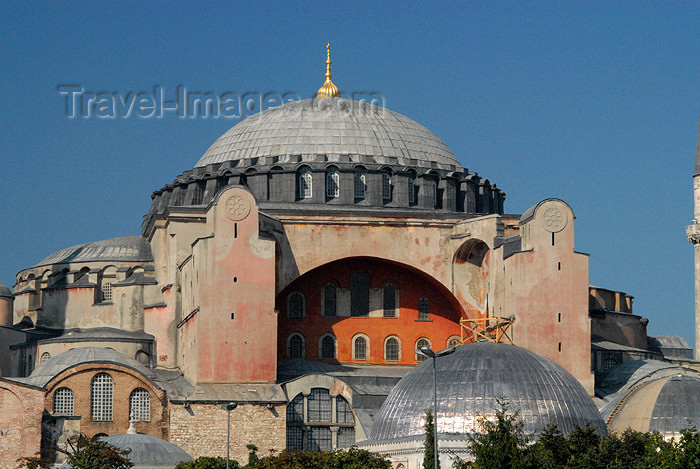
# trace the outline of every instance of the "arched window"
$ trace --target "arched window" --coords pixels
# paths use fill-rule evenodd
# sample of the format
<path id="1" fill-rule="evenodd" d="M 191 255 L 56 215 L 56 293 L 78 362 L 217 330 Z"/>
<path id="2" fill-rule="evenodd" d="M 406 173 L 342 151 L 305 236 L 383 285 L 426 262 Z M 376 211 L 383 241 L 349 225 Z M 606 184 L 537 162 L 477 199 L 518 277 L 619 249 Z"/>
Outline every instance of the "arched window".
<path id="1" fill-rule="evenodd" d="M 389 201 L 392 197 L 392 193 L 391 174 L 384 172 L 382 175 L 382 197 L 384 201 Z"/>
<path id="2" fill-rule="evenodd" d="M 192 202 L 192 205 L 199 205 L 203 203 L 203 199 L 205 188 L 205 182 L 201 181 L 193 182 L 194 186 Z"/>
<path id="3" fill-rule="evenodd" d="M 300 358 L 304 357 L 304 342 L 303 338 L 300 334 L 296 333 L 291 335 L 289 339 L 289 358 Z"/>
<path id="4" fill-rule="evenodd" d="M 62 387 L 55 391 L 53 398 L 53 413 L 57 415 L 61 415 L 72 416 L 74 413 L 74 395 L 72 390 L 66 387 Z"/>
<path id="5" fill-rule="evenodd" d="M 341 396 L 332 397 L 328 389 L 322 388 L 311 388 L 305 400 L 302 393 L 297 394 L 287 406 L 286 419 L 286 430 L 287 450 L 329 451 L 334 447 L 341 447 L 350 446 L 355 443 L 355 418 L 351 407 L 347 400 Z M 331 427 L 337 428 L 337 440 L 333 443 Z M 335 399 L 335 409 L 332 407 Z"/>
<path id="6" fill-rule="evenodd" d="M 603 363 L 601 369 L 601 371 L 605 371 L 618 365 L 618 363 L 615 359 L 611 358 L 607 358 Z"/>
<path id="7" fill-rule="evenodd" d="M 93 378 L 91 384 L 91 414 L 92 420 L 99 421 L 112 421 L 113 399 L 113 382 L 111 376 L 106 373 L 98 373 Z"/>
<path id="8" fill-rule="evenodd" d="M 365 197 L 366 187 L 366 172 L 362 169 L 356 169 L 354 175 L 354 197 L 357 199 L 362 199 Z"/>
<path id="9" fill-rule="evenodd" d="M 416 193 L 415 180 L 415 176 L 414 174 L 410 174 L 408 178 L 408 198 L 409 204 L 415 204 L 416 202 Z"/>
<path id="10" fill-rule="evenodd" d="M 398 361 L 400 358 L 400 346 L 398 338 L 394 337 L 388 337 L 385 342 L 385 360 L 390 361 Z"/>
<path id="11" fill-rule="evenodd" d="M 324 302 L 324 306 L 323 310 L 324 316 L 336 316 L 337 314 L 336 307 L 337 309 L 337 292 L 336 285 L 332 283 L 327 283 L 324 288 L 324 294 L 323 298 Z"/>
<path id="12" fill-rule="evenodd" d="M 427 298 L 423 297 L 419 299 L 418 304 L 418 320 L 429 320 L 429 302 Z"/>
<path id="13" fill-rule="evenodd" d="M 357 271 L 352 275 L 351 284 L 351 316 L 368 316 L 369 312 L 369 277 L 364 271 Z"/>
<path id="14" fill-rule="evenodd" d="M 368 345 L 367 339 L 363 336 L 357 336 L 354 340 L 353 348 L 354 358 L 356 360 L 367 360 L 368 356 L 368 349 L 367 345 Z"/>
<path id="15" fill-rule="evenodd" d="M 303 319 L 305 316 L 305 301 L 304 296 L 298 292 L 294 292 L 289 295 L 288 300 L 288 315 L 289 319 Z"/>
<path id="16" fill-rule="evenodd" d="M 304 167 L 299 169 L 298 174 L 298 191 L 300 199 L 306 199 L 312 197 L 312 177 L 310 169 L 308 167 Z"/>
<path id="17" fill-rule="evenodd" d="M 336 357 L 335 338 L 331 335 L 325 335 L 321 341 L 320 354 L 320 358 L 327 359 L 332 359 Z"/>
<path id="18" fill-rule="evenodd" d="M 456 336 L 451 336 L 453 337 L 448 338 L 447 344 L 447 348 L 454 347 L 456 347 L 463 344 L 462 343 L 461 338 Z"/>
<path id="19" fill-rule="evenodd" d="M 383 287 L 383 313 L 384 317 L 395 317 L 396 303 L 395 293 L 395 289 L 393 285 L 388 284 Z"/>
<path id="20" fill-rule="evenodd" d="M 339 174 L 337 168 L 329 168 L 326 174 L 326 194 L 328 198 L 334 198 L 340 196 L 339 187 Z"/>
<path id="21" fill-rule="evenodd" d="M 129 398 L 129 417 L 139 421 L 150 421 L 150 397 L 148 391 L 142 388 L 138 388 L 133 390 Z"/>
<path id="22" fill-rule="evenodd" d="M 421 338 L 417 340 L 415 347 L 416 350 L 420 350 L 422 347 L 426 347 L 431 348 L 431 346 L 430 341 L 426 338 Z M 416 356 L 416 361 L 420 362 L 424 361 L 427 357 L 425 355 L 419 354 L 415 354 Z"/>
<path id="23" fill-rule="evenodd" d="M 304 415 L 303 396 L 300 392 L 287 406 L 286 418 L 287 424 L 286 437 L 288 450 L 303 450 L 303 430 L 301 425 L 304 420 Z"/>
<path id="24" fill-rule="evenodd" d="M 105 268 L 101 273 L 100 287 L 101 293 L 101 301 L 106 302 L 112 302 L 112 286 L 116 279 L 116 267 L 111 266 Z"/>
<path id="25" fill-rule="evenodd" d="M 52 357 L 51 356 L 49 352 L 45 352 L 41 354 L 40 363 L 42 363 L 42 364 Z"/>
<path id="26" fill-rule="evenodd" d="M 332 417 L 332 405 L 329 390 L 321 388 L 312 388 L 308 398 L 307 420 L 311 422 L 316 421 L 331 421 Z"/>
<path id="27" fill-rule="evenodd" d="M 34 363 L 32 355 L 29 355 L 27 365 L 27 376 L 31 375 L 34 369 Z"/>

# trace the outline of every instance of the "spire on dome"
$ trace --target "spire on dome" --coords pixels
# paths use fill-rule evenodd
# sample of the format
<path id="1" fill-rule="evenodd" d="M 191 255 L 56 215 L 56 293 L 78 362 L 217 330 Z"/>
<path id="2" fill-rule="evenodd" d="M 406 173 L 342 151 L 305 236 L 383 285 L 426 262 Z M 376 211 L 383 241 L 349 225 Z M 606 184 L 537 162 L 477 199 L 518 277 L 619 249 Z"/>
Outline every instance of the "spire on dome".
<path id="1" fill-rule="evenodd" d="M 316 97 L 319 98 L 337 97 L 340 96 L 339 90 L 336 85 L 333 84 L 331 80 L 332 75 L 331 72 L 331 64 L 332 62 L 330 56 L 330 45 L 328 42 L 327 47 L 326 72 L 325 76 L 326 80 L 322 87 L 318 91 Z"/>

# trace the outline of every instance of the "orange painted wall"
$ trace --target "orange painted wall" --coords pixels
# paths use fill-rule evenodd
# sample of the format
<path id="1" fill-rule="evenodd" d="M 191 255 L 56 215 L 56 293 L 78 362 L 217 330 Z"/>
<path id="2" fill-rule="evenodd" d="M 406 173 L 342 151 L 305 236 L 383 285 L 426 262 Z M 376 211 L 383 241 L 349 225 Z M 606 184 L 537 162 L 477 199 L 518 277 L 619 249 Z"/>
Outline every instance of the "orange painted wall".
<path id="1" fill-rule="evenodd" d="M 451 294 L 430 282 L 426 277 L 408 268 L 374 259 L 362 258 L 350 258 L 322 266 L 304 275 L 291 284 L 277 296 L 277 308 L 280 312 L 279 317 L 278 354 L 280 360 L 289 359 L 287 348 L 288 337 L 295 332 L 303 334 L 306 342 L 305 358 L 319 359 L 319 339 L 326 333 L 333 333 L 337 340 L 337 359 L 341 362 L 352 362 L 352 337 L 359 333 L 369 336 L 369 359 L 353 361 L 357 363 L 386 364 L 416 364 L 414 349 L 417 339 L 427 337 L 436 351 L 445 348 L 450 337 L 460 336 L 459 320 L 462 313 Z M 397 318 L 371 317 L 322 317 L 322 288 L 330 281 L 335 283 L 339 289 L 350 289 L 352 273 L 361 269 L 370 276 L 370 288 L 380 289 L 389 282 L 399 291 L 398 312 Z M 306 314 L 303 320 L 289 319 L 287 313 L 287 297 L 296 290 L 305 296 Z M 400 338 L 401 350 L 399 361 L 384 361 L 384 341 L 391 334 Z M 429 321 L 418 321 L 418 300 L 422 297 L 428 298 L 430 305 Z M 339 306 L 337 314 L 350 314 Z"/>

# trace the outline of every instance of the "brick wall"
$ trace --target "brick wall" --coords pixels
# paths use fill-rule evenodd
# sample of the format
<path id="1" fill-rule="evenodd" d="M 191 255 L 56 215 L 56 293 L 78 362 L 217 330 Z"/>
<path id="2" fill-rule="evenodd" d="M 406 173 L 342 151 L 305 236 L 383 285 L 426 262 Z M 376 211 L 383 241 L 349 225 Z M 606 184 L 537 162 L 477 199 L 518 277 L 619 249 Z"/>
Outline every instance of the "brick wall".
<path id="1" fill-rule="evenodd" d="M 44 395 L 43 389 L 31 387 L 0 380 L 0 468 L 13 468 L 17 466 L 17 459 L 26 456 L 33 456 L 40 452 L 41 438 L 41 429 Z"/>
<path id="2" fill-rule="evenodd" d="M 189 410 L 179 405 L 170 405 L 170 441 L 185 450 L 194 458 L 202 456 L 226 456 L 227 418 L 227 411 L 222 409 L 220 405 L 192 404 Z M 278 452 L 286 448 L 286 405 L 276 405 L 272 410 L 264 405 L 240 404 L 231 414 L 230 457 L 244 464 L 248 461 L 248 451 L 245 445 L 254 444 L 259 448 L 258 455 L 267 456 L 272 449 Z"/>

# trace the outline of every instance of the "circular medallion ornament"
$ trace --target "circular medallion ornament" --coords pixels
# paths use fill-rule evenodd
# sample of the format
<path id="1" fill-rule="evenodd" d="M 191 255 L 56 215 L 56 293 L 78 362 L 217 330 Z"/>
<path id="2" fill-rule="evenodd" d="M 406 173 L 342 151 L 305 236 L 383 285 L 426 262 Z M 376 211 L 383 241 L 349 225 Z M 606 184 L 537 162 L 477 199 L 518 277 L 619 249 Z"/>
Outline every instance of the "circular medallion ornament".
<path id="1" fill-rule="evenodd" d="M 225 203 L 226 216 L 233 221 L 238 221 L 242 220 L 247 217 L 250 212 L 251 208 L 250 203 L 242 197 L 234 195 L 234 196 L 229 197 Z"/>
<path id="2" fill-rule="evenodd" d="M 558 232 L 564 229 L 568 221 L 567 214 L 558 207 L 553 205 L 551 205 L 545 208 L 541 219 L 543 227 L 548 231 L 554 233 Z"/>

